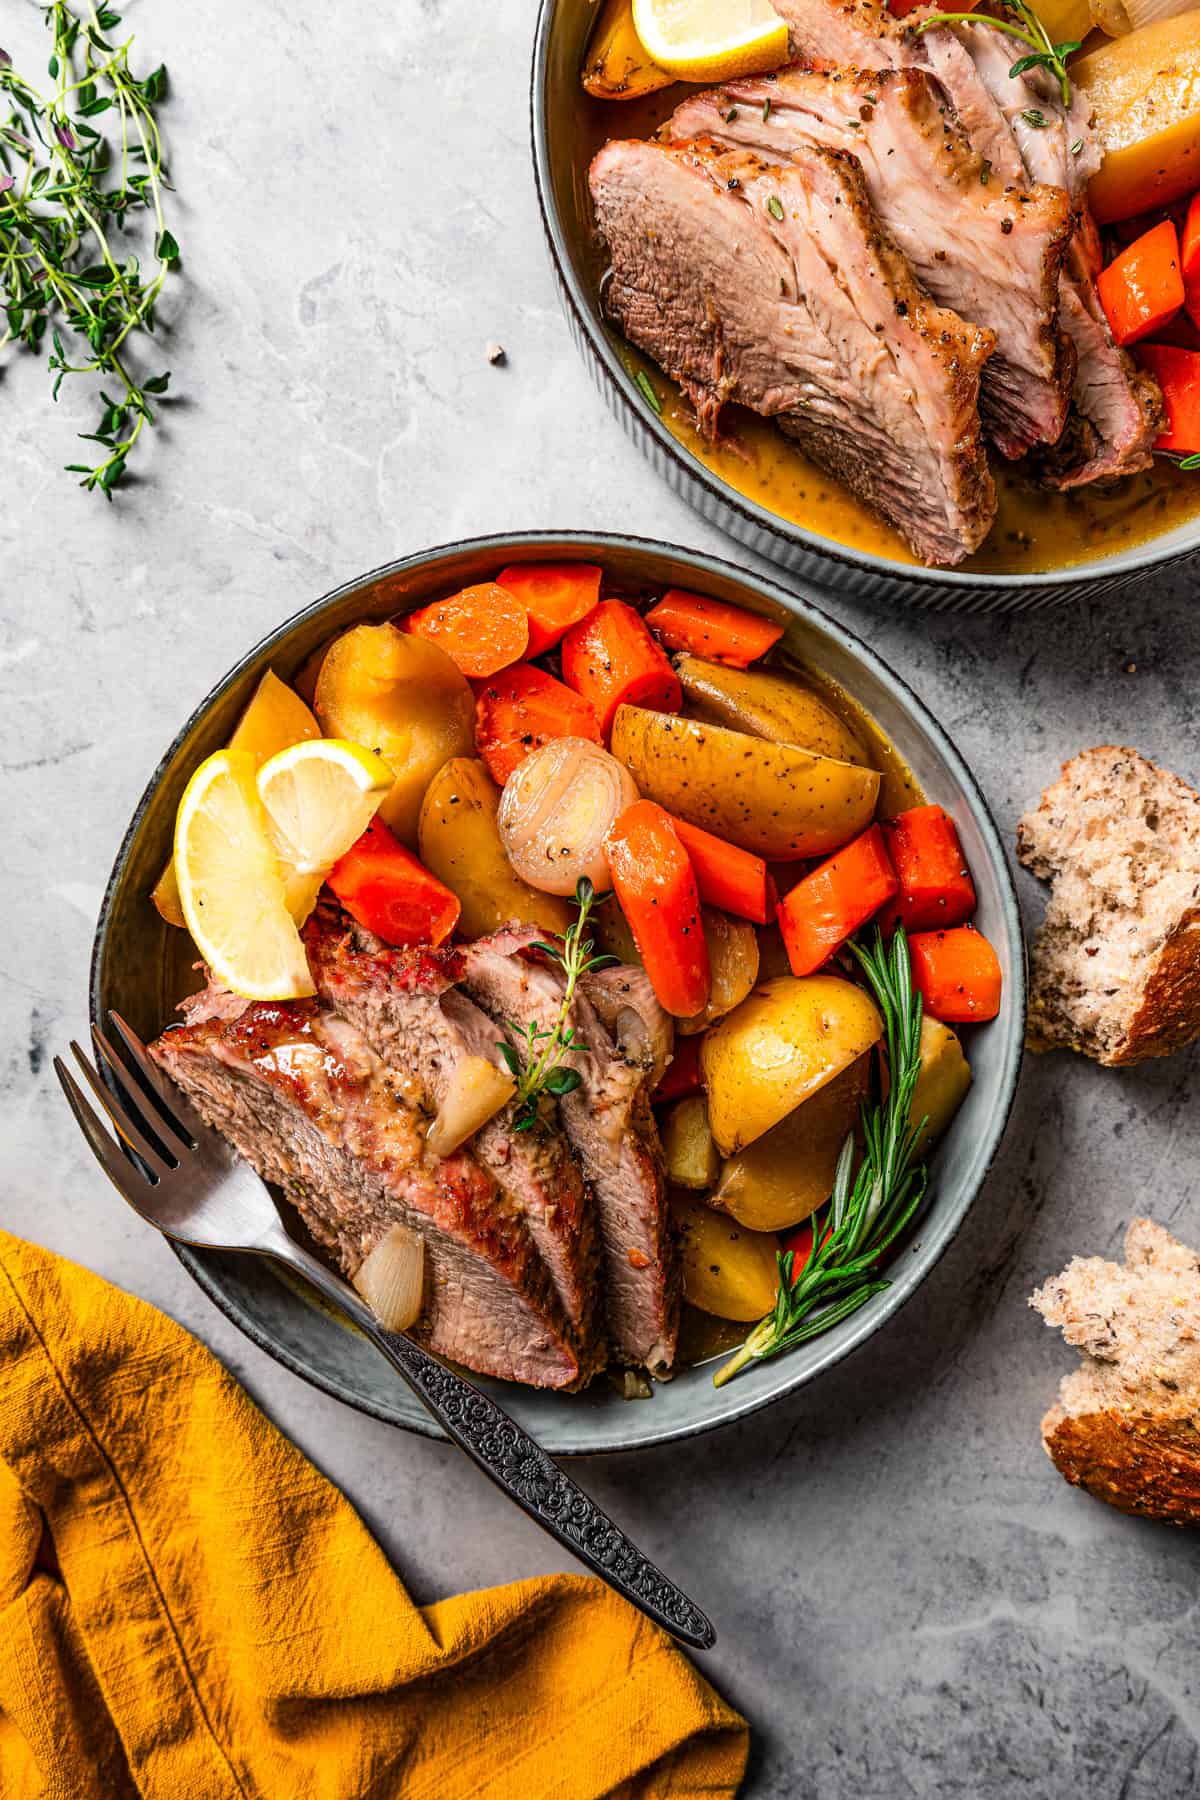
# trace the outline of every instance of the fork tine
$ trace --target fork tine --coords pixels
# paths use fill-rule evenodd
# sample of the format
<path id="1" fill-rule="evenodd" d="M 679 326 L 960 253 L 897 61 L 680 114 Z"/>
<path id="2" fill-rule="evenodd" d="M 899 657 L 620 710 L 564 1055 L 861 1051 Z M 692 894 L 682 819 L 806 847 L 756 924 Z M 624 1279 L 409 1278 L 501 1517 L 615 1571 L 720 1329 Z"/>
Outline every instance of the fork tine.
<path id="1" fill-rule="evenodd" d="M 178 1162 L 191 1153 L 192 1147 L 178 1131 L 175 1121 L 153 1094 L 149 1096 L 130 1072 L 114 1047 L 97 1026 L 92 1025 L 92 1036 L 97 1054 L 105 1063 L 117 1083 L 127 1111 L 133 1112 L 154 1134 Z"/>
<path id="2" fill-rule="evenodd" d="M 188 1150 L 197 1149 L 208 1129 L 200 1115 L 177 1086 L 166 1077 L 148 1054 L 139 1037 L 117 1012 L 110 1010 L 109 1018 L 131 1060 L 161 1106 L 164 1119 L 170 1122 Z"/>
<path id="3" fill-rule="evenodd" d="M 149 1193 L 150 1185 L 105 1129 L 72 1075 L 59 1056 L 54 1056 L 53 1066 L 72 1112 L 96 1158 L 124 1198 L 137 1210 L 141 1210 L 140 1195 Z"/>
<path id="4" fill-rule="evenodd" d="M 141 1129 L 134 1115 L 112 1096 L 77 1042 L 71 1039 L 70 1047 L 91 1091 L 104 1110 L 111 1125 L 123 1142 L 139 1156 L 158 1180 L 170 1173 L 171 1166 L 161 1154 L 153 1148 Z"/>

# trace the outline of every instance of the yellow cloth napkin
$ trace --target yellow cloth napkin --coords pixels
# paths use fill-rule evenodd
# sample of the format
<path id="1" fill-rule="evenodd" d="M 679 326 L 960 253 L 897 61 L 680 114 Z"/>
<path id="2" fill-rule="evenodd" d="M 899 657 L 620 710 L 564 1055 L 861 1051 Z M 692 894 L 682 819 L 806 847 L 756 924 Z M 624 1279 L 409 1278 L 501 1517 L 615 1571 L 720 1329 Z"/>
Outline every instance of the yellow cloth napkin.
<path id="1" fill-rule="evenodd" d="M 706 1800 L 735 1793 L 745 1765 L 748 1729 L 664 1635 L 593 1578 L 550 1576 L 416 1608 L 348 1502 L 274 1428 L 212 1355 L 171 1320 L 86 1271 L 0 1231 L 0 1791 L 7 1800 L 356 1800 L 465 1800 L 465 1796 Z"/>

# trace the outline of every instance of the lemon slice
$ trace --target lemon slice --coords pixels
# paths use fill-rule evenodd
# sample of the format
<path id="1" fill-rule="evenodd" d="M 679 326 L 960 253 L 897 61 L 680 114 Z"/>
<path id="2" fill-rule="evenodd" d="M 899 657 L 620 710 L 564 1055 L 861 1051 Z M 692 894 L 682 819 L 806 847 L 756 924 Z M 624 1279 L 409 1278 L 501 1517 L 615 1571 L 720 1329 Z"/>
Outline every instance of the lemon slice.
<path id="1" fill-rule="evenodd" d="M 179 805 L 174 842 L 174 861 L 182 912 L 197 948 L 216 978 L 234 992 L 251 999 L 291 999 L 315 993 L 298 929 L 286 906 L 284 883 L 270 835 L 269 821 L 257 789 L 257 759 L 250 751 L 225 749 L 209 757 L 194 774 Z"/>
<path id="2" fill-rule="evenodd" d="M 712 82 L 776 68 L 788 61 L 788 33 L 786 24 L 766 0 L 633 0 L 633 20 L 638 37 L 652 61 L 682 80 Z"/>
<path id="3" fill-rule="evenodd" d="M 266 811 L 285 889 L 285 903 L 297 924 L 302 924 L 314 907 L 325 875 L 362 835 L 396 779 L 392 770 L 375 752 L 345 740 L 320 739 L 294 744 L 266 761 L 258 773 L 258 792 Z"/>

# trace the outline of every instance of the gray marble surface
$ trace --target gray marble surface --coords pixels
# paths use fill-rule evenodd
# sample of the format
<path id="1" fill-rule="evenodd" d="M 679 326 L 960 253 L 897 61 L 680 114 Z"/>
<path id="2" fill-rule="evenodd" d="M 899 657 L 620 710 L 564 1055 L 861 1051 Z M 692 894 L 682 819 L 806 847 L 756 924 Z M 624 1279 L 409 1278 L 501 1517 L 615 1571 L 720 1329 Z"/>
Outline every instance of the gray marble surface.
<path id="1" fill-rule="evenodd" d="M 528 0 L 481 9 L 464 0 L 219 9 L 134 3 L 126 14 L 175 77 L 168 125 L 185 267 L 167 345 L 178 396 L 134 486 L 110 510 L 61 473 L 85 414 L 47 404 L 44 371 L 17 360 L 2 375 L 5 477 L 0 532 L 0 744 L 4 945 L 0 1220 L 155 1302 L 199 1334 L 362 1511 L 419 1600 L 560 1566 L 549 1543 L 446 1450 L 369 1422 L 310 1390 L 249 1346 L 191 1285 L 167 1249 L 118 1205 L 75 1136 L 48 1061 L 85 1023 L 85 976 L 98 899 L 123 827 L 163 744 L 212 682 L 268 626 L 344 579 L 397 555 L 473 532 L 541 527 L 619 528 L 735 555 L 639 465 L 592 390 L 561 321 L 542 244 L 527 155 Z M 1115 1251 L 1130 1213 L 1143 1209 L 1200 1242 L 1196 1054 L 1118 1075 L 1064 1057 L 1028 1062 L 1005 1150 L 965 1229 L 933 1277 L 890 1329 L 808 1393 L 694 1448 L 589 1463 L 580 1472 L 599 1499 L 710 1609 L 721 1635 L 707 1669 L 755 1724 L 749 1793 L 781 1797 L 1184 1797 L 1198 1782 L 1197 1539 L 1119 1516 L 1062 1484 L 1043 1455 L 1036 1427 L 1069 1357 L 1025 1305 L 1031 1287 L 1075 1252 Z M 1005 832 L 1070 752 L 1093 742 L 1131 742 L 1194 780 L 1200 773 L 1195 574 L 1177 574 L 1040 621 L 954 622 L 824 603 L 877 647 L 941 715 L 974 767 Z M 8 0 L 5 47 L 40 46 L 34 7 Z M 507 367 L 488 366 L 488 340 L 507 346 Z"/>

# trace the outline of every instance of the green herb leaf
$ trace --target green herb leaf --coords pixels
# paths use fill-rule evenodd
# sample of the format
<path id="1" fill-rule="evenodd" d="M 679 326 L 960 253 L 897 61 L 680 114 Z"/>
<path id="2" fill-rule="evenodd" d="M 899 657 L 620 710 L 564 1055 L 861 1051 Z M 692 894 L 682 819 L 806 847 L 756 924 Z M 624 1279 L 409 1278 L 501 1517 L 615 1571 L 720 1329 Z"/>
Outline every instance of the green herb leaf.
<path id="1" fill-rule="evenodd" d="M 1178 466 L 1181 470 L 1190 471 L 1200 469 L 1200 453 L 1194 453 L 1184 457 L 1180 461 Z"/>
<path id="2" fill-rule="evenodd" d="M 778 221 L 784 220 L 784 209 L 777 196 L 772 195 L 767 199 L 766 207 L 771 216 Z"/>
<path id="3" fill-rule="evenodd" d="M 648 404 L 657 416 L 662 416 L 662 404 L 656 391 L 650 379 L 644 370 L 638 369 L 633 376 L 635 384 Z"/>
<path id="4" fill-rule="evenodd" d="M 1022 112 L 1020 116 L 1031 128 L 1042 129 L 1046 127 L 1048 122 L 1044 114 L 1037 109 L 1029 109 Z"/>

